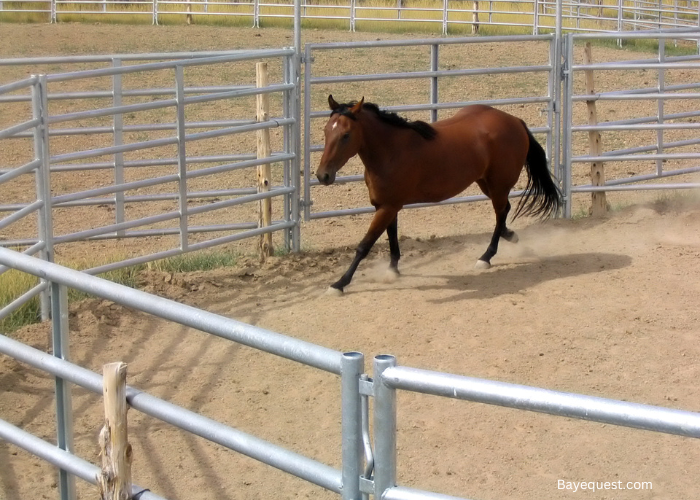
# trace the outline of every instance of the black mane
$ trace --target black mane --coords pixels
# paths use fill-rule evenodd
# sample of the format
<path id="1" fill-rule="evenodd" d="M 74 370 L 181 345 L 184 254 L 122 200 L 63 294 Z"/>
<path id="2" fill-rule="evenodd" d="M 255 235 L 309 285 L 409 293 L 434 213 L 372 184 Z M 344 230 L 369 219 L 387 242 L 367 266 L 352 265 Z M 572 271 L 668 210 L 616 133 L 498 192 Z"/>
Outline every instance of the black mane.
<path id="1" fill-rule="evenodd" d="M 422 137 L 428 140 L 434 139 L 438 132 L 429 124 L 423 121 L 411 121 L 393 112 L 382 110 L 374 103 L 367 102 L 363 104 L 363 110 L 373 111 L 380 120 L 388 124 L 401 128 L 406 128 L 414 130 Z M 332 111 L 331 116 L 337 113 L 355 120 L 351 108 L 358 103 L 354 101 L 349 103 L 340 104 L 339 107 Z"/>

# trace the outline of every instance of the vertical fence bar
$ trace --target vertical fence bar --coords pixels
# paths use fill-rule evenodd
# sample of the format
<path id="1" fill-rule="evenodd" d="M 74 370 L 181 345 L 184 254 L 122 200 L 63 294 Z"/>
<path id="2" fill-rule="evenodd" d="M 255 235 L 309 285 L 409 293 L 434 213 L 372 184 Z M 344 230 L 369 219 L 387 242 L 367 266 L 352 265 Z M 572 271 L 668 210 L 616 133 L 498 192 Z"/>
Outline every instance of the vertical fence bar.
<path id="1" fill-rule="evenodd" d="M 559 182 L 563 182 L 562 155 L 561 137 L 562 133 L 562 94 L 563 74 L 562 51 L 562 39 L 555 36 L 552 41 L 551 56 L 552 73 L 551 76 L 552 82 L 553 100 L 552 104 L 553 112 L 553 123 L 552 134 L 553 150 L 551 160 L 551 167 Z"/>
<path id="2" fill-rule="evenodd" d="M 114 146 L 119 146 L 123 145 L 123 113 L 116 113 L 113 117 L 113 140 Z M 115 185 L 118 186 L 124 184 L 124 166 L 123 153 L 119 152 L 114 154 L 114 167 Z M 119 191 L 115 193 L 115 222 L 118 224 L 125 221 L 124 191 Z M 122 105 L 122 74 L 115 74 L 113 77 L 113 103 L 114 107 L 118 107 Z M 121 60 L 115 58 L 112 62 L 113 67 L 117 68 L 121 66 Z M 117 236 L 123 237 L 127 231 L 118 229 Z"/>
<path id="3" fill-rule="evenodd" d="M 178 181 L 179 213 L 180 247 L 182 251 L 186 251 L 188 247 L 188 231 L 187 180 L 186 135 L 185 125 L 186 121 L 185 112 L 184 71 L 184 67 L 177 64 L 175 73 L 176 79 L 177 122 L 178 154 Z"/>
<path id="4" fill-rule="evenodd" d="M 562 90 L 563 68 L 562 56 L 563 52 L 562 46 L 563 42 L 562 30 L 561 7 L 557 2 L 557 14 L 555 26 L 554 46 L 553 50 L 554 54 L 552 63 L 554 75 L 554 106 L 555 134 L 553 139 L 555 143 L 555 157 L 552 161 L 553 170 L 558 179 L 562 182 L 564 173 L 561 164 L 562 156 L 560 140 L 562 117 Z"/>
<path id="5" fill-rule="evenodd" d="M 620 32 L 623 30 L 623 10 L 624 0 L 618 0 L 617 26 L 617 31 Z M 618 39 L 617 42 L 618 47 L 622 47 L 622 39 Z"/>
<path id="6" fill-rule="evenodd" d="M 533 35 L 538 35 L 539 29 L 539 2 L 542 0 L 533 0 Z"/>
<path id="7" fill-rule="evenodd" d="M 292 197 L 299 197 L 299 193 L 285 193 L 283 196 L 283 217 L 285 222 L 293 221 L 292 210 Z M 291 104 L 293 100 L 293 90 L 285 90 L 282 94 L 283 117 L 288 118 L 294 118 L 291 109 Z M 292 175 L 291 168 L 292 162 L 286 159 L 283 163 L 283 184 L 286 188 L 292 186 Z M 284 83 L 288 84 L 292 82 L 292 65 L 289 56 L 283 57 L 283 67 Z M 288 153 L 292 150 L 290 129 L 290 125 L 283 126 L 283 149 L 284 153 Z M 286 228 L 283 231 L 284 249 L 289 252 L 292 248 L 293 228 Z"/>
<path id="8" fill-rule="evenodd" d="M 443 36 L 447 35 L 448 33 L 448 18 L 449 0 L 443 0 L 443 7 L 442 32 Z"/>
<path id="9" fill-rule="evenodd" d="M 361 395 L 361 421 L 362 443 L 365 456 L 365 465 L 361 479 L 368 481 L 372 479 L 372 474 L 374 470 L 374 458 L 370 433 L 369 416 L 369 395 L 365 393 Z M 359 379 L 363 382 L 367 382 L 370 380 L 367 374 L 362 374 Z M 369 493 L 363 490 L 361 500 L 369 500 Z"/>
<path id="10" fill-rule="evenodd" d="M 572 164 L 571 160 L 572 148 L 572 114 L 573 76 L 572 70 L 573 62 L 573 34 L 568 34 L 565 39 L 564 49 L 565 55 L 563 63 L 563 119 L 563 145 L 562 172 L 563 180 L 564 218 L 571 218 L 572 210 L 572 194 L 571 190 L 572 184 Z"/>
<path id="11" fill-rule="evenodd" d="M 301 114 L 301 69 L 302 53 L 301 30 L 301 0 L 294 0 L 294 46 L 295 50 L 292 67 L 293 72 L 292 77 L 292 81 L 294 85 L 294 98 L 292 99 L 293 113 L 295 120 L 293 126 L 293 148 L 294 158 L 292 161 L 293 172 L 292 177 L 292 182 L 294 183 L 295 191 L 292 201 L 293 217 L 296 222 L 293 228 L 293 251 L 296 252 L 300 251 L 300 211 L 299 203 L 300 193 L 301 162 L 300 158 L 301 154 L 301 137 L 302 133 L 300 120 Z"/>
<path id="12" fill-rule="evenodd" d="M 305 74 L 304 83 L 304 173 L 304 189 L 303 198 L 304 220 L 309 222 L 311 213 L 311 195 L 310 180 L 311 158 L 311 86 L 310 82 L 311 78 L 313 59 L 310 48 L 307 46 L 305 50 L 304 63 Z"/>
<path id="13" fill-rule="evenodd" d="M 350 0 L 350 31 L 355 33 L 356 29 L 356 0 Z"/>
<path id="14" fill-rule="evenodd" d="M 658 60 L 661 65 L 665 62 L 665 38 L 659 38 L 658 43 Z M 664 146 L 664 136 L 663 129 L 659 129 L 656 131 L 657 139 L 657 152 L 659 155 L 663 154 Z M 664 121 L 664 100 L 660 98 L 657 102 L 657 123 L 662 124 Z M 665 87 L 665 69 L 658 69 L 658 92 L 663 94 Z M 656 159 L 656 173 L 660 176 L 663 172 L 663 159 Z"/>
<path id="15" fill-rule="evenodd" d="M 341 394 L 342 416 L 342 500 L 360 500 L 361 495 L 359 481 L 362 470 L 362 458 L 363 454 L 362 439 L 362 398 L 359 391 L 359 381 L 364 369 L 364 357 L 362 353 L 356 352 L 343 353 L 341 369 Z"/>
<path id="16" fill-rule="evenodd" d="M 158 0 L 153 0 L 152 7 L 152 24 L 154 25 L 158 25 Z"/>
<path id="17" fill-rule="evenodd" d="M 439 101 L 438 76 L 432 76 L 430 80 L 430 100 L 431 104 L 436 105 Z M 431 44 L 431 66 L 430 70 L 433 72 L 437 72 L 439 68 L 439 44 Z M 438 119 L 438 109 L 431 109 L 430 113 L 431 117 L 431 122 L 436 122 Z"/>
<path id="18" fill-rule="evenodd" d="M 50 8 L 51 12 L 50 16 L 50 22 L 52 23 L 56 23 L 57 21 L 57 13 L 56 0 L 51 0 L 50 3 Z"/>
<path id="19" fill-rule="evenodd" d="M 32 96 L 32 107 L 33 119 L 40 119 L 40 124 L 34 128 L 34 145 L 35 159 L 42 161 L 35 174 L 37 197 L 44 202 L 37 216 L 38 236 L 44 243 L 44 248 L 40 254 L 41 258 L 49 262 L 53 262 L 53 236 L 51 191 L 50 160 L 48 118 L 47 81 L 45 75 L 40 75 L 36 84 L 32 86 L 31 92 Z M 48 287 L 40 296 L 41 320 L 48 320 L 50 316 L 50 291 Z"/>
<path id="20" fill-rule="evenodd" d="M 374 358 L 374 387 L 375 391 L 374 412 L 375 469 L 374 476 L 374 494 L 376 499 L 381 499 L 384 492 L 396 485 L 396 391 L 383 383 L 382 374 L 386 369 L 396 365 L 396 357 L 389 355 L 379 355 Z"/>
<path id="21" fill-rule="evenodd" d="M 558 151 L 555 140 L 558 140 L 558 125 L 555 125 L 556 109 L 556 86 L 560 80 L 556 75 L 557 68 L 560 67 L 556 63 L 556 40 L 550 40 L 549 49 L 549 60 L 550 70 L 548 76 L 548 95 L 549 101 L 547 104 L 547 122 L 548 132 L 546 136 L 546 152 L 550 162 L 550 167 L 556 177 L 557 174 L 556 170 L 558 163 Z"/>
<path id="22" fill-rule="evenodd" d="M 66 361 L 70 361 L 69 348 L 68 303 L 66 287 L 57 283 L 51 282 L 51 308 L 53 355 Z M 57 432 L 57 446 L 61 449 L 71 453 L 74 449 L 73 442 L 73 429 L 71 396 L 69 383 L 57 376 L 55 380 L 56 398 Z M 59 468 L 59 477 L 58 486 L 61 500 L 72 500 L 76 499 L 75 478 L 65 470 Z"/>

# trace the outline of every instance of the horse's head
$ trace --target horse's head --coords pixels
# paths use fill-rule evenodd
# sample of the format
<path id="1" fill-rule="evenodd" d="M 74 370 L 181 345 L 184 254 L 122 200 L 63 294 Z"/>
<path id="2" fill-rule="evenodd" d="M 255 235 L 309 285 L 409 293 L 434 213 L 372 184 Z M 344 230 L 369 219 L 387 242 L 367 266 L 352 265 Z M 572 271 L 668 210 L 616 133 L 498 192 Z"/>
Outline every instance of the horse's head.
<path id="1" fill-rule="evenodd" d="M 328 100 L 331 111 L 331 115 L 324 129 L 325 139 L 325 145 L 322 157 L 316 173 L 319 182 L 324 185 L 331 185 L 335 180 L 336 174 L 346 163 L 352 157 L 358 153 L 362 140 L 362 131 L 357 122 L 358 116 L 362 109 L 364 98 L 352 105 L 338 104 L 330 94 Z"/>

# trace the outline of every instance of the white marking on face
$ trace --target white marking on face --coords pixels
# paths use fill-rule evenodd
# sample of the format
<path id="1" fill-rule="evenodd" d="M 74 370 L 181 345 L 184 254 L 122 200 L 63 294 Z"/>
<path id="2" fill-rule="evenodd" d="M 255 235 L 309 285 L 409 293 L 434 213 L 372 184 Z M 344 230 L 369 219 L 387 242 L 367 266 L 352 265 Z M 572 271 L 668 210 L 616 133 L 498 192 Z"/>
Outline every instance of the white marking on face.
<path id="1" fill-rule="evenodd" d="M 332 126 L 332 130 L 335 130 L 337 128 L 338 124 L 336 121 Z"/>

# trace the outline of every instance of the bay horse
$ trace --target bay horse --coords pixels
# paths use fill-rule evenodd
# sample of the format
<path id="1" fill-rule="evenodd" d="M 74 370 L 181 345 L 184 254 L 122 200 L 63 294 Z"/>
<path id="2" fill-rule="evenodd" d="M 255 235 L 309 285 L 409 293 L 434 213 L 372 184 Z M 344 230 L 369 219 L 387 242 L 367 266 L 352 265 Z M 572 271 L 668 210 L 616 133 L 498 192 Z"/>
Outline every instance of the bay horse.
<path id="1" fill-rule="evenodd" d="M 397 277 L 400 252 L 397 233 L 397 214 L 406 204 L 439 202 L 455 196 L 475 182 L 492 203 L 496 217 L 496 225 L 488 248 L 475 264 L 478 269 L 488 269 L 491 265 L 491 259 L 497 252 L 500 237 L 514 243 L 518 241 L 517 234 L 506 226 L 506 219 L 511 208 L 509 193 L 518 180 L 524 165 L 528 176 L 527 186 L 513 217 L 524 215 L 546 217 L 556 212 L 562 204 L 561 192 L 550 174 L 545 151 L 533 136 L 524 121 L 503 111 L 484 105 L 470 105 L 461 109 L 452 117 L 429 124 L 422 121 L 410 121 L 394 113 L 382 110 L 375 104 L 363 101 L 340 104 L 329 94 L 330 117 L 324 128 L 325 146 L 316 174 L 320 184 L 329 185 L 335 181 L 336 173 L 357 153 L 365 166 L 364 176 L 370 200 L 376 211 L 368 231 L 357 247 L 356 254 L 348 270 L 329 290 L 339 295 L 351 281 L 358 266 L 384 231 L 388 234 L 390 253 L 390 272 Z"/>

